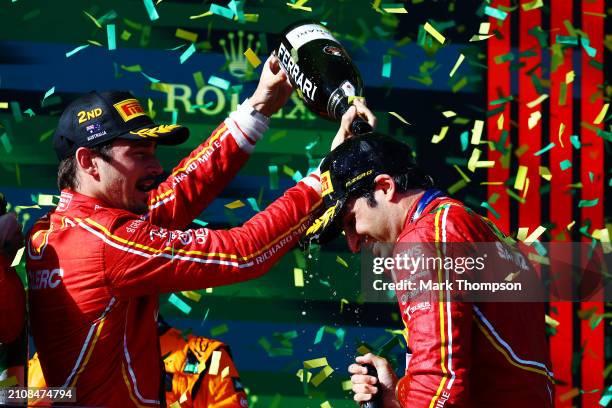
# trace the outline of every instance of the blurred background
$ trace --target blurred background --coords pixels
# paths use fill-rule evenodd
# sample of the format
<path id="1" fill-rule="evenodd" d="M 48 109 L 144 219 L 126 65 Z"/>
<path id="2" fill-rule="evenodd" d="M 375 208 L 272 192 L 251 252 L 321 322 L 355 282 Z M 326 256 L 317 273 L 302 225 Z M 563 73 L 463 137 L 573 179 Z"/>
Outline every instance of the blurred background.
<path id="1" fill-rule="evenodd" d="M 166 172 L 200 142 L 241 102 L 253 93 L 261 70 L 243 55 L 249 47 L 263 62 L 279 43 L 279 34 L 288 24 L 308 18 L 323 22 L 345 46 L 363 76 L 368 106 L 378 115 L 378 129 L 412 145 L 422 166 L 433 176 L 439 186 L 495 222 L 505 232 L 516 237 L 519 228 L 545 228 L 540 241 L 610 242 L 610 213 L 606 207 L 612 184 L 610 160 L 609 66 L 612 37 L 608 34 L 611 9 L 602 0 L 566 1 L 413 1 L 390 3 L 376 1 L 230 1 L 172 0 L 46 1 L 4 0 L 0 6 L 0 188 L 26 230 L 57 201 L 57 161 L 50 142 L 62 109 L 80 94 L 93 90 L 131 90 L 157 123 L 181 123 L 191 129 L 191 140 L 178 147 L 159 147 L 159 155 Z M 339 238 L 333 245 L 308 251 L 293 250 L 266 276 L 243 284 L 161 296 L 161 313 L 170 324 L 187 333 L 220 339 L 229 344 L 253 407 L 284 407 L 353 406 L 346 369 L 355 356 L 369 349 L 389 356 L 401 374 L 405 364 L 403 326 L 395 303 L 364 303 L 360 296 L 360 261 Z M 224 229 L 241 224 L 301 179 L 327 152 L 338 125 L 313 116 L 295 95 L 273 119 L 269 130 L 240 174 L 191 226 Z M 557 387 L 557 406 L 589 407 L 606 404 L 610 370 L 610 326 L 605 302 L 549 304 L 547 319 Z M 324 357 L 334 371 L 321 382 L 302 382 L 297 374 L 306 360 Z"/>

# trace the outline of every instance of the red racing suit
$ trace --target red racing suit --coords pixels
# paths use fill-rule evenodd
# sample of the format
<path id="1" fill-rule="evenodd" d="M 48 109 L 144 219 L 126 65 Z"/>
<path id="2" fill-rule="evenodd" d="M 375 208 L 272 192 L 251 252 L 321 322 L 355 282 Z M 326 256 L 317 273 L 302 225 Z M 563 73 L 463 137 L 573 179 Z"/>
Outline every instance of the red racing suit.
<path id="1" fill-rule="evenodd" d="M 553 380 L 545 331 L 544 303 L 490 302 L 475 303 L 471 302 L 448 301 L 450 295 L 444 290 L 429 292 L 424 301 L 406 300 L 400 291 L 396 292 L 407 333 L 408 349 L 406 375 L 397 383 L 397 397 L 404 408 L 424 408 L 453 407 L 538 408 L 553 407 Z M 395 252 L 402 243 L 418 243 L 499 242 L 500 238 L 490 222 L 463 206 L 459 201 L 439 196 L 427 205 L 419 218 L 411 222 L 416 206 L 410 210 L 403 230 L 398 238 Z"/>
<path id="2" fill-rule="evenodd" d="M 320 204 L 320 180 L 316 174 L 306 177 L 263 211 L 257 214 L 242 226 L 228 230 L 184 229 L 219 193 L 247 160 L 255 142 L 268 127 L 259 114 L 244 104 L 214 131 L 212 135 L 177 166 L 167 180 L 151 193 L 148 213 L 141 217 L 121 209 L 109 208 L 105 203 L 69 190 L 63 190 L 58 207 L 38 221 L 31 230 L 27 244 L 27 265 L 32 334 L 37 348 L 44 377 L 50 387 L 75 387 L 78 406 L 139 407 L 159 406 L 164 397 L 156 319 L 159 293 L 200 289 L 252 279 L 263 274 L 295 244 L 305 229 L 310 212 Z"/>

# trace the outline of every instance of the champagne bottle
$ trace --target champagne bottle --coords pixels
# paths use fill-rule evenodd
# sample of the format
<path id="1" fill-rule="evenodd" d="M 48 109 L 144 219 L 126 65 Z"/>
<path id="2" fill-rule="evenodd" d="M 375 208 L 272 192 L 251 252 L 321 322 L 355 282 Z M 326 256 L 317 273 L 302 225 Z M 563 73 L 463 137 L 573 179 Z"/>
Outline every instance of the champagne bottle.
<path id="1" fill-rule="evenodd" d="M 316 114 L 326 119 L 340 121 L 343 114 L 350 108 L 348 96 L 363 96 L 363 83 L 359 72 L 347 52 L 327 28 L 319 23 L 311 21 L 307 21 L 291 25 L 284 30 L 277 52 L 281 67 L 287 74 L 290 81 L 307 107 Z M 351 125 L 351 129 L 354 134 L 361 134 L 373 131 L 372 127 L 362 118 L 356 118 Z"/>

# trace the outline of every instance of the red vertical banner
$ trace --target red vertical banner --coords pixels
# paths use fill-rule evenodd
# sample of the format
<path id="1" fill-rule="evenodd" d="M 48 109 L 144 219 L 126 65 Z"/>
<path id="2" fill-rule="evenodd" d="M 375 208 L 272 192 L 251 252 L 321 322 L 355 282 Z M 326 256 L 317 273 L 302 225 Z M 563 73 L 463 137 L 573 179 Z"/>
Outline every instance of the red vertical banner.
<path id="1" fill-rule="evenodd" d="M 605 118 L 601 117 L 604 96 L 601 87 L 604 82 L 603 60 L 604 14 L 604 0 L 582 0 L 582 29 L 586 35 L 580 38 L 582 67 L 581 82 L 581 166 L 580 170 L 582 189 L 580 205 L 582 225 L 590 221 L 588 232 L 604 228 L 604 142 L 602 137 L 597 134 L 597 129 L 601 129 Z M 604 322 L 600 322 L 596 327 L 591 326 L 596 319 L 586 317 L 581 323 L 581 343 L 584 347 L 582 358 L 582 388 L 585 392 L 582 397 L 582 407 L 597 406 L 604 387 Z M 584 317 L 604 314 L 603 298 L 601 301 L 581 303 L 581 309 Z M 592 240 L 585 237 L 582 241 L 589 242 Z M 596 389 L 597 393 L 588 393 Z"/>
<path id="2" fill-rule="evenodd" d="M 518 157 L 519 169 L 517 173 L 517 180 L 514 187 L 525 200 L 519 207 L 519 227 L 528 227 L 531 232 L 541 224 L 541 207 L 539 166 L 540 164 L 540 157 L 533 154 L 541 149 L 541 139 L 542 107 L 540 103 L 531 108 L 527 105 L 538 99 L 545 90 L 537 88 L 541 86 L 541 77 L 542 49 L 537 37 L 533 33 L 541 24 L 541 8 L 529 10 L 519 7 L 519 60 L 522 66 L 519 68 L 518 109 L 519 133 L 518 138 Z M 526 167 L 526 174 L 521 171 L 521 166 Z M 525 177 L 520 176 L 524 173 Z"/>
<path id="3" fill-rule="evenodd" d="M 511 80 L 510 61 L 501 57 L 511 53 L 511 16 L 509 13 L 505 20 L 501 21 L 493 17 L 489 18 L 492 32 L 497 30 L 500 36 L 491 37 L 488 41 L 488 76 L 487 81 L 488 103 L 488 110 L 496 107 L 489 104 L 493 101 L 511 96 Z M 501 113 L 487 117 L 487 139 L 496 143 L 497 147 L 495 151 L 489 151 L 488 160 L 495 161 L 495 166 L 488 169 L 488 181 L 494 183 L 505 182 L 509 177 L 509 161 L 500 160 L 505 153 L 502 149 L 509 149 L 510 139 L 510 127 L 511 119 L 510 102 L 504 104 L 504 109 Z M 506 185 L 489 184 L 487 193 L 488 197 L 496 193 L 499 197 L 494 206 L 500 217 L 494 221 L 498 228 L 506 234 L 510 234 L 511 230 L 510 223 L 510 207 L 509 196 L 505 191 Z M 492 7 L 504 6 L 511 7 L 510 0 L 498 0 L 493 2 Z"/>
<path id="4" fill-rule="evenodd" d="M 573 128 L 573 90 L 574 84 L 573 47 L 557 43 L 557 35 L 569 36 L 565 22 L 573 23 L 573 5 L 571 0 L 566 2 L 552 2 L 551 7 L 550 22 L 551 34 L 549 38 L 551 50 L 550 117 L 549 140 L 556 145 L 550 150 L 549 157 L 551 178 L 550 203 L 550 220 L 555 225 L 551 232 L 554 242 L 572 242 L 571 233 L 567 227 L 573 222 L 573 197 L 569 186 L 573 183 L 572 178 L 572 168 L 567 166 L 572 162 L 574 148 L 570 140 Z M 573 305 L 567 298 L 566 301 L 552 301 L 550 307 L 550 316 L 560 323 L 555 329 L 556 333 L 550 338 L 551 357 L 555 378 L 563 382 L 556 386 L 556 407 L 572 407 L 573 399 L 569 397 L 574 386 L 572 381 L 573 329 Z M 556 293 L 566 299 L 572 292 L 571 268 L 566 267 L 572 263 L 572 252 L 566 247 L 557 247 L 553 244 L 550 249 L 551 273 L 561 277 L 556 279 L 550 293 L 554 297 Z"/>

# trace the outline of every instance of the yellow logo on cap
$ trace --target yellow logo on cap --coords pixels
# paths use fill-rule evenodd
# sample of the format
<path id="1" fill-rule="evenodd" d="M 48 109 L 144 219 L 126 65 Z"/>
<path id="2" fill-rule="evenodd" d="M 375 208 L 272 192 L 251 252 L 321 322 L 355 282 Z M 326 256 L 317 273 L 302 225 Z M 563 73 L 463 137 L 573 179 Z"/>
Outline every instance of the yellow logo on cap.
<path id="1" fill-rule="evenodd" d="M 146 128 L 135 131 L 131 131 L 130 133 L 145 138 L 156 138 L 160 136 L 160 134 L 164 134 L 169 133 L 175 129 L 180 127 L 180 125 L 161 125 L 151 128 Z"/>
<path id="2" fill-rule="evenodd" d="M 323 197 L 333 192 L 334 190 L 331 180 L 330 173 L 329 169 L 328 171 L 323 172 L 321 175 L 322 197 Z"/>
<path id="3" fill-rule="evenodd" d="M 145 115 L 145 111 L 137 100 L 133 98 L 119 102 L 113 105 L 125 122 L 137 117 Z"/>
<path id="4" fill-rule="evenodd" d="M 103 114 L 103 110 L 101 108 L 97 107 L 89 111 L 80 111 L 77 113 L 78 121 L 79 124 L 83 123 L 100 116 Z"/>

